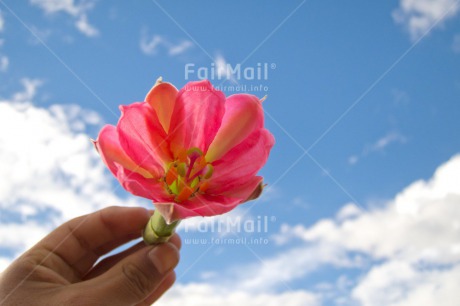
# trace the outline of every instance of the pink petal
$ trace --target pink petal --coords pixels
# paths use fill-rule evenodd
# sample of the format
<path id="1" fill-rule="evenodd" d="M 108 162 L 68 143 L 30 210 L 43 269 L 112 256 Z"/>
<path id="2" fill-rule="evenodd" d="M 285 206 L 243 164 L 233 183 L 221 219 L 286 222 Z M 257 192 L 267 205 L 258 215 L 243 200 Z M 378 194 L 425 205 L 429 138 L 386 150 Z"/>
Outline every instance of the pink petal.
<path id="1" fill-rule="evenodd" d="M 94 143 L 96 147 L 104 162 L 116 177 L 120 166 L 129 170 L 133 172 L 137 172 L 142 176 L 146 178 L 152 178 L 152 175 L 146 170 L 136 164 L 125 152 L 122 148 L 120 144 L 117 131 L 115 126 L 109 125 L 105 125 L 101 130 L 98 137 L 98 140 Z"/>
<path id="2" fill-rule="evenodd" d="M 209 187 L 206 193 L 217 194 L 227 193 L 231 196 L 231 192 L 238 192 L 239 189 L 246 185 L 247 182 L 252 179 L 267 161 L 271 149 L 274 144 L 274 139 L 272 134 L 267 130 L 263 128 L 255 131 L 242 142 L 228 152 L 219 160 L 213 163 L 214 167 L 214 171 L 209 183 Z"/>
<path id="3" fill-rule="evenodd" d="M 137 164 L 146 169 L 155 177 L 159 177 L 164 175 L 164 164 L 171 160 L 165 133 L 154 110 L 147 103 L 141 102 L 139 103 L 134 103 L 128 106 L 121 106 L 122 115 L 117 126 L 120 142 L 123 149 L 132 160 Z"/>
<path id="4" fill-rule="evenodd" d="M 146 178 L 139 174 L 131 171 L 118 165 L 117 178 L 119 182 L 120 182 L 124 189 L 135 195 L 157 201 L 159 199 L 163 201 L 168 198 L 168 194 L 165 189 L 163 183 L 157 179 L 153 178 Z"/>
<path id="5" fill-rule="evenodd" d="M 222 196 L 196 195 L 195 197 L 188 201 L 179 204 L 171 202 L 159 203 L 154 203 L 156 207 L 165 219 L 168 224 L 177 220 L 198 216 L 211 216 L 223 214 L 233 209 L 243 201 L 238 198 L 233 198 Z"/>
<path id="6" fill-rule="evenodd" d="M 190 82 L 183 87 L 179 92 L 176 100 L 176 104 L 171 123 L 170 131 L 173 135 L 173 139 L 174 151 L 181 147 L 188 148 L 196 147 L 205 152 L 214 138 L 221 124 L 221 121 L 224 113 L 225 97 L 222 92 L 214 89 L 208 80 L 196 82 Z"/>
<path id="7" fill-rule="evenodd" d="M 255 190 L 259 188 L 259 186 L 263 181 L 263 177 L 259 176 L 254 176 L 250 178 L 247 181 L 240 185 L 232 187 L 230 185 L 230 189 L 226 188 L 221 189 L 228 189 L 221 194 L 225 196 L 230 196 L 234 198 L 240 198 L 242 201 L 242 203 L 246 202 Z"/>
<path id="8" fill-rule="evenodd" d="M 178 91 L 171 83 L 163 83 L 159 80 L 152 88 L 144 100 L 154 109 L 163 128 L 168 134 L 171 119 Z"/>
<path id="9" fill-rule="evenodd" d="M 219 159 L 232 148 L 243 141 L 246 138 L 255 130 L 263 127 L 263 111 L 261 102 L 255 95 L 241 94 L 237 94 L 229 97 L 226 102 L 225 107 L 225 113 L 223 117 L 221 126 L 209 148 L 206 154 L 206 160 L 212 162 Z"/>

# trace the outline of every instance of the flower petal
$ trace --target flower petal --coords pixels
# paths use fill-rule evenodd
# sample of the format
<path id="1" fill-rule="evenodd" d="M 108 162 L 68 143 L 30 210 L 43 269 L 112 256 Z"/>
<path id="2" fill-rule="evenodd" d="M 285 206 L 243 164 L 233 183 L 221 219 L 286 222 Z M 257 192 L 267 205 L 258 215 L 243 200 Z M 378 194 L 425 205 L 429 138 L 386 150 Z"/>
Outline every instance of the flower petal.
<path id="1" fill-rule="evenodd" d="M 96 148 L 101 156 L 103 161 L 114 175 L 116 177 L 119 169 L 118 165 L 131 171 L 138 173 L 145 178 L 152 178 L 152 175 L 146 170 L 136 164 L 125 152 L 122 148 L 120 144 L 117 131 L 115 126 L 109 125 L 105 125 L 101 130 L 98 137 L 97 141 L 94 142 Z"/>
<path id="2" fill-rule="evenodd" d="M 161 124 L 164 129 L 166 133 L 168 133 L 176 99 L 178 91 L 171 83 L 162 83 L 160 78 L 147 95 L 145 100 L 155 111 Z"/>
<path id="3" fill-rule="evenodd" d="M 191 200 L 189 200 L 180 204 L 171 202 L 159 203 L 154 203 L 156 208 L 162 215 L 168 224 L 177 220 L 198 216 L 211 216 L 223 214 L 231 210 L 241 203 L 242 199 L 222 196 L 201 195 L 197 195 Z"/>
<path id="4" fill-rule="evenodd" d="M 263 127 L 263 111 L 261 101 L 255 95 L 241 94 L 237 94 L 229 97 L 225 104 L 225 113 L 223 117 L 221 126 L 210 146 L 206 154 L 206 159 L 209 163 L 219 159 L 232 148 L 243 141 L 246 138 L 256 129 Z"/>
<path id="5" fill-rule="evenodd" d="M 255 190 L 261 189 L 261 185 L 263 182 L 263 177 L 259 176 L 253 176 L 241 185 L 239 185 L 239 186 L 223 192 L 222 195 L 226 196 L 230 196 L 234 198 L 240 198 L 242 201 L 242 203 L 252 200 L 257 198 L 258 197 L 250 198 L 253 194 L 260 195 L 260 193 Z"/>
<path id="6" fill-rule="evenodd" d="M 173 152 L 182 147 L 187 149 L 196 147 L 205 152 L 214 138 L 221 124 L 225 106 L 225 97 L 223 93 L 213 88 L 209 81 L 190 82 L 179 91 L 176 101 L 176 105 L 171 122 L 170 133 L 173 134 Z"/>
<path id="7" fill-rule="evenodd" d="M 126 190 L 135 195 L 157 201 L 158 199 L 165 200 L 168 196 L 163 183 L 154 178 L 146 178 L 139 174 L 117 165 L 118 169 L 116 177 L 123 187 Z"/>
<path id="8" fill-rule="evenodd" d="M 209 187 L 207 191 L 212 194 L 221 194 L 234 191 L 236 192 L 245 185 L 247 181 L 251 180 L 267 161 L 270 150 L 274 144 L 273 135 L 267 130 L 263 128 L 255 131 L 242 142 L 233 148 L 228 152 L 219 160 L 213 163 L 214 169 L 213 175 L 209 181 Z"/>
<path id="9" fill-rule="evenodd" d="M 134 103 L 128 106 L 121 106 L 122 115 L 117 126 L 120 142 L 123 149 L 127 154 L 135 163 L 149 171 L 155 177 L 161 177 L 164 173 L 164 164 L 171 160 L 168 145 L 166 141 L 166 134 L 163 129 L 154 110 L 147 103 L 142 102 L 138 103 Z"/>

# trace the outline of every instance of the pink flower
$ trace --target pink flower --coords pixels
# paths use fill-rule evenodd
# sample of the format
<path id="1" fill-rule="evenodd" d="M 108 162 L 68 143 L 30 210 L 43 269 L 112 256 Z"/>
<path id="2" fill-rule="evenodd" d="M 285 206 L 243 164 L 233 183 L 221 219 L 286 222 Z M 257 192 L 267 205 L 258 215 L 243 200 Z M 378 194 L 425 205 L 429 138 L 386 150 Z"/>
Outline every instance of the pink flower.
<path id="1" fill-rule="evenodd" d="M 157 210 L 161 213 L 168 223 L 193 216 L 209 216 L 222 214 L 231 210 L 240 204 L 257 197 L 262 189 L 262 177 L 256 175 L 267 159 L 274 142 L 272 134 L 264 128 L 264 118 L 261 100 L 255 96 L 246 94 L 236 94 L 226 98 L 222 92 L 214 89 L 209 81 L 190 82 L 179 92 L 171 83 L 163 83 L 160 78 L 147 95 L 145 101 L 120 107 L 122 114 L 117 126 L 107 125 L 103 127 L 95 144 L 104 162 L 126 190 L 136 195 L 153 200 Z"/>

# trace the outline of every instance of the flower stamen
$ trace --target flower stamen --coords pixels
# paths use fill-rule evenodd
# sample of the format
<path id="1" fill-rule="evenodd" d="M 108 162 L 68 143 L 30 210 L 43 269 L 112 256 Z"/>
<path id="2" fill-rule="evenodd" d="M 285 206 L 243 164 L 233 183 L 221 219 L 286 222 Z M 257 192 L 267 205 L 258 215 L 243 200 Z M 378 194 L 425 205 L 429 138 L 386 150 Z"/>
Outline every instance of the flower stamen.
<path id="1" fill-rule="evenodd" d="M 174 197 L 174 201 L 179 202 L 179 203 L 187 200 L 192 197 L 194 197 L 197 192 L 201 193 L 205 193 L 209 186 L 208 179 L 210 179 L 213 173 L 213 168 L 212 164 L 208 163 L 202 151 L 198 148 L 192 148 L 188 150 L 181 149 L 178 154 L 175 161 L 170 163 L 164 177 L 165 186 L 169 193 Z"/>

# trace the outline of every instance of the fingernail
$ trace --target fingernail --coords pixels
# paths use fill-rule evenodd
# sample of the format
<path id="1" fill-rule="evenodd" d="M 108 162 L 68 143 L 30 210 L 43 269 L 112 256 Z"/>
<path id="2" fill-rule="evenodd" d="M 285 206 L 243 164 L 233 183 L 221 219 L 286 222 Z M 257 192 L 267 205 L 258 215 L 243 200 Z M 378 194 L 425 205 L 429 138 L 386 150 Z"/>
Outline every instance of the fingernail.
<path id="1" fill-rule="evenodd" d="M 177 265 L 178 261 L 178 255 L 177 250 L 172 244 L 166 243 L 155 247 L 147 254 L 157 270 L 160 274 L 164 274 L 173 269 Z"/>

